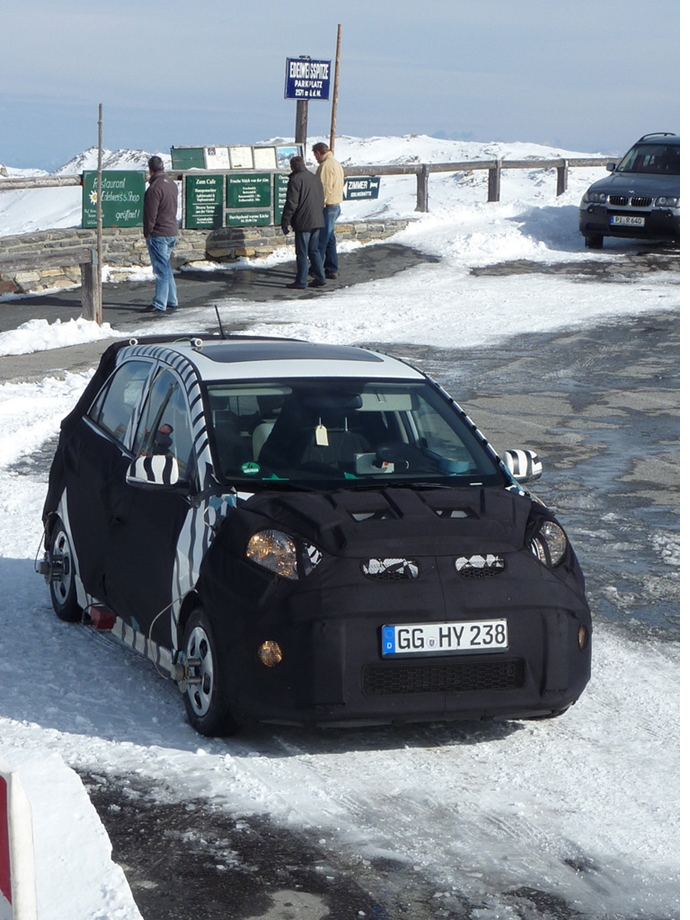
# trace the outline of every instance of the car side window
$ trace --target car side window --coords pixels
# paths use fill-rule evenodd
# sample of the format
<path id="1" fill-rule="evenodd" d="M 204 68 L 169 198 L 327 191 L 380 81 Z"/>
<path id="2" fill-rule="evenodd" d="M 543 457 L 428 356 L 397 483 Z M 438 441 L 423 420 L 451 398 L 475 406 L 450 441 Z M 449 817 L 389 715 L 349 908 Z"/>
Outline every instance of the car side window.
<path id="1" fill-rule="evenodd" d="M 136 456 L 165 455 L 176 457 L 181 478 L 189 479 L 194 467 L 192 430 L 185 392 L 179 379 L 168 370 L 161 370 L 154 380 L 144 406 L 138 425 L 133 447 Z"/>
<path id="2" fill-rule="evenodd" d="M 120 443 L 124 443 L 135 410 L 152 367 L 151 362 L 141 361 L 128 361 L 115 371 L 97 397 L 87 415 L 97 426 L 110 434 Z"/>

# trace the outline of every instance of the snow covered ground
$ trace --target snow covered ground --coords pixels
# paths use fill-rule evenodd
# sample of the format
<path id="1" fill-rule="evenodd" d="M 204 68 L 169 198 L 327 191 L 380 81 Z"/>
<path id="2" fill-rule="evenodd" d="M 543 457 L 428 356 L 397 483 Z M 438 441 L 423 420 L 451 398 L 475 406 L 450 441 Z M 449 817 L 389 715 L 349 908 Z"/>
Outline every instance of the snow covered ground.
<path id="1" fill-rule="evenodd" d="M 33 560 L 39 550 L 45 483 L 10 468 L 52 436 L 88 380 L 86 372 L 29 384 L 0 385 L 0 568 L 3 590 L 0 600 L 0 764 L 17 769 L 34 807 L 40 920 L 133 920 L 140 916 L 121 870 L 110 861 L 108 840 L 71 766 L 101 773 L 133 773 L 176 790 L 180 799 L 203 795 L 239 814 L 266 814 L 291 826 L 318 829 L 323 838 L 365 860 L 384 853 L 437 880 L 440 892 L 460 889 L 486 904 L 478 919 L 515 916 L 492 893 L 522 885 L 553 891 L 591 918 L 672 918 L 678 913 L 679 653 L 675 644 L 648 644 L 598 623 L 592 683 L 578 705 L 562 720 L 476 728 L 444 726 L 327 733 L 259 730 L 226 742 L 202 740 L 185 724 L 179 693 L 147 663 L 95 632 L 66 625 L 53 616 L 44 582 L 33 574 Z M 555 198 L 555 176 L 537 169 L 503 174 L 501 203 L 487 204 L 485 176 L 433 175 L 429 215 L 414 214 L 414 179 L 384 179 L 380 201 L 343 205 L 343 220 L 375 215 L 415 219 L 396 239 L 440 258 L 394 277 L 317 297 L 254 305 L 227 300 L 220 305 L 221 317 L 242 316 L 256 333 L 300 336 L 314 341 L 416 343 L 458 348 L 496 342 L 513 334 L 587 325 L 604 318 L 680 308 L 677 275 L 657 273 L 638 283 L 574 283 L 562 273 L 476 278 L 470 269 L 517 258 L 551 264 L 595 258 L 611 265 L 629 244 L 607 240 L 603 253 L 585 252 L 577 228 L 577 205 L 583 191 L 603 170 L 574 170 L 567 194 Z M 423 138 L 338 139 L 337 156 L 344 162 L 373 163 L 453 161 L 501 156 L 512 159 L 565 153 L 527 145 L 467 144 Z M 37 203 L 39 193 L 18 193 L 7 208 L 0 194 L 0 233 L 74 222 L 73 215 Z M 65 344 L 64 328 L 34 322 L 28 329 L 0 334 L 0 355 Z M 193 331 L 187 314 L 158 320 L 156 331 Z M 67 339 L 85 341 L 106 334 L 87 325 L 69 331 Z M 193 313 L 198 328 L 207 328 L 215 314 L 210 308 Z"/>

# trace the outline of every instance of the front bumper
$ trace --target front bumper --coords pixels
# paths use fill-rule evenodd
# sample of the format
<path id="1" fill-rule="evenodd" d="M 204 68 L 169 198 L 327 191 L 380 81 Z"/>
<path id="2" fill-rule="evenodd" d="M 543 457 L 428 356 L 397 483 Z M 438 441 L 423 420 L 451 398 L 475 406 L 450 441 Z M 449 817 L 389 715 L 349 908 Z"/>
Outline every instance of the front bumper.
<path id="1" fill-rule="evenodd" d="M 237 563 L 244 602 L 237 595 L 203 599 L 217 624 L 227 664 L 227 697 L 239 720 L 308 723 L 375 723 L 457 719 L 504 719 L 544 715 L 565 709 L 579 697 L 590 678 L 591 617 L 576 575 L 553 574 L 527 552 L 515 554 L 504 574 L 470 581 L 459 577 L 450 558 L 426 560 L 427 579 L 386 583 L 364 582 L 358 560 L 345 560 L 300 582 L 269 581 L 245 564 Z M 489 619 L 506 617 L 510 644 L 506 651 L 383 658 L 381 651 L 381 632 L 383 625 Z M 269 669 L 260 662 L 257 648 L 268 639 L 279 644 L 283 655 L 280 665 Z M 577 636 L 582 626 L 586 630 L 587 644 L 582 648 Z"/>
<path id="2" fill-rule="evenodd" d="M 591 204 L 579 210 L 579 230 L 585 236 L 613 236 L 643 239 L 661 239 L 678 240 L 680 236 L 680 210 L 655 208 L 647 210 L 625 209 L 617 209 L 610 206 Z M 613 217 L 644 219 L 644 226 L 628 226 L 611 222 Z"/>

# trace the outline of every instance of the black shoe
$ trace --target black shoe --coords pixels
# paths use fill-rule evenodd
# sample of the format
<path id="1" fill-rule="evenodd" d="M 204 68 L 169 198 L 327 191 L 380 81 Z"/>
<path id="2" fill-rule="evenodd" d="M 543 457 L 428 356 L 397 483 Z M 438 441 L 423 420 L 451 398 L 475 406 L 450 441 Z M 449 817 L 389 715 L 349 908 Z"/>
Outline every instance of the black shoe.
<path id="1" fill-rule="evenodd" d="M 325 277 L 330 280 L 334 280 L 338 278 L 338 274 L 335 270 L 334 272 L 326 272 Z"/>
<path id="2" fill-rule="evenodd" d="M 139 311 L 144 314 L 162 314 L 166 312 L 165 310 L 161 310 L 152 305 L 151 305 Z"/>
<path id="3" fill-rule="evenodd" d="M 289 284 L 288 285 L 287 283 L 286 288 L 296 290 L 304 290 L 306 286 L 303 286 L 294 282 Z"/>
<path id="4" fill-rule="evenodd" d="M 325 280 L 321 281 L 315 279 L 310 282 L 309 282 L 308 286 L 311 288 L 315 288 L 325 286 L 326 282 Z"/>

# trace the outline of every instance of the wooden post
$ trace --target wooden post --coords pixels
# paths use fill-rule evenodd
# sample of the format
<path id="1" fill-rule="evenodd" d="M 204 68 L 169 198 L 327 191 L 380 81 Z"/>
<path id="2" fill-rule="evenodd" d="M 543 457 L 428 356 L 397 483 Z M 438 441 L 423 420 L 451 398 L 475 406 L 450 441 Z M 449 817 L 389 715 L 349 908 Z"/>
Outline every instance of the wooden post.
<path id="1" fill-rule="evenodd" d="M 98 137 L 98 160 L 97 183 L 97 270 L 96 286 L 93 297 L 93 301 L 95 305 L 95 314 L 94 318 L 98 325 L 102 325 L 102 272 L 103 252 L 102 229 L 102 156 L 103 152 L 102 141 L 102 104 L 99 104 Z"/>
<path id="2" fill-rule="evenodd" d="M 557 188 L 556 192 L 557 196 L 562 195 L 568 189 L 568 161 L 563 159 L 563 165 L 557 167 Z"/>
<path id="3" fill-rule="evenodd" d="M 500 201 L 501 164 L 501 160 L 496 160 L 494 166 L 490 167 L 488 171 L 488 202 L 496 202 Z"/>
<path id="4" fill-rule="evenodd" d="M 308 115 L 308 100 L 297 100 L 296 105 L 295 140 L 295 144 L 302 144 L 306 151 Z M 300 59 L 307 60 L 311 60 L 310 56 L 300 55 Z"/>
<path id="5" fill-rule="evenodd" d="M 296 105 L 295 142 L 295 144 L 302 144 L 306 149 L 307 135 L 308 111 L 308 100 L 297 100 Z"/>
<path id="6" fill-rule="evenodd" d="M 87 320 L 93 321 L 97 321 L 98 277 L 99 273 L 98 268 L 98 256 L 96 250 L 91 250 L 91 261 L 80 263 L 81 279 L 81 293 L 82 317 Z"/>
<path id="7" fill-rule="evenodd" d="M 417 201 L 416 210 L 424 213 L 428 213 L 428 191 L 430 168 L 427 163 L 417 170 Z"/>
<path id="8" fill-rule="evenodd" d="M 329 144 L 331 151 L 335 151 L 336 126 L 339 79 L 340 59 L 341 37 L 341 25 L 338 23 L 337 32 L 336 53 L 334 79 L 331 119 L 330 140 Z"/>

